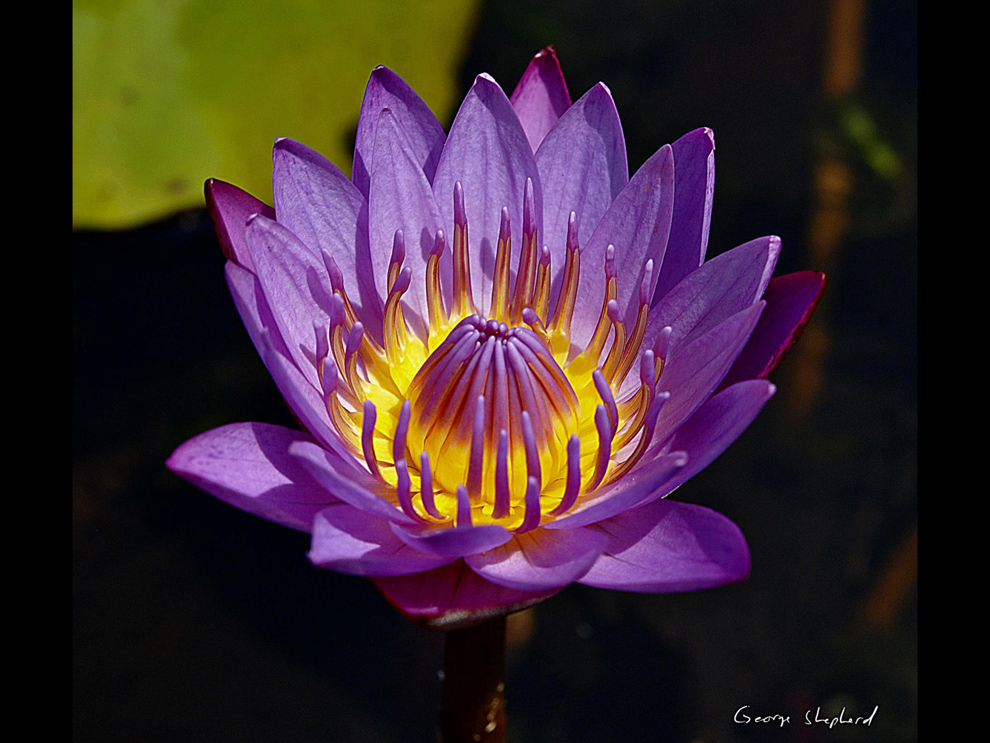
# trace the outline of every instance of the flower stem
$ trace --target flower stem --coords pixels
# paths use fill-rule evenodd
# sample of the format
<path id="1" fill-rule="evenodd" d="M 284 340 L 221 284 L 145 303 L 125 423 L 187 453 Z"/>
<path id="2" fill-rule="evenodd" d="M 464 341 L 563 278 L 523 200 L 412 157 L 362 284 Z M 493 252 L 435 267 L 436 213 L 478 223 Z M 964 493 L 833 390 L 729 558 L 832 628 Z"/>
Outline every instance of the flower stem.
<path id="1" fill-rule="evenodd" d="M 506 617 L 502 616 L 467 628 L 448 631 L 446 635 L 443 664 L 443 683 L 439 717 L 440 743 L 505 743 L 507 727 L 504 688 Z"/>

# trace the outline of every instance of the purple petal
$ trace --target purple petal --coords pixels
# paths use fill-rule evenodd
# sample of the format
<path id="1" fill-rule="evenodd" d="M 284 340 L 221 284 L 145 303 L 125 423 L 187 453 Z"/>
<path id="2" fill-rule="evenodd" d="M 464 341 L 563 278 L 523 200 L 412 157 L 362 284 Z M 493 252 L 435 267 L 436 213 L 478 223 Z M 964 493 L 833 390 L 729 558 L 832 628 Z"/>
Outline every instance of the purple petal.
<path id="1" fill-rule="evenodd" d="M 417 552 L 398 539 L 388 526 L 389 522 L 375 517 L 343 503 L 323 510 L 317 515 L 313 527 L 313 535 L 309 558 L 315 565 L 348 574 L 367 576 L 384 576 L 405 575 L 430 570 L 451 562 L 456 558 L 443 559 Z"/>
<path id="2" fill-rule="evenodd" d="M 500 586 L 485 580 L 472 571 L 461 559 L 446 566 L 422 573 L 406 576 L 372 578 L 373 583 L 396 609 L 413 621 L 438 630 L 451 630 L 469 626 L 500 616 L 524 609 L 550 597 L 558 591 L 535 593 Z"/>
<path id="3" fill-rule="evenodd" d="M 320 441 L 323 446 L 336 452 L 342 457 L 350 456 L 337 434 L 329 417 L 322 395 L 295 365 L 283 340 L 255 275 L 235 264 L 228 262 L 226 269 L 227 278 L 235 303 L 247 330 L 265 365 L 292 411 L 308 430 Z"/>
<path id="4" fill-rule="evenodd" d="M 688 456 L 687 464 L 673 475 L 663 488 L 639 504 L 644 505 L 654 499 L 667 495 L 699 473 L 724 452 L 747 428 L 775 392 L 775 386 L 764 380 L 749 380 L 734 385 L 713 396 L 679 427 L 672 437 L 658 446 L 658 451 L 685 451 Z"/>
<path id="5" fill-rule="evenodd" d="M 369 474 L 357 468 L 354 464 L 335 456 L 316 444 L 303 442 L 290 448 L 289 452 L 312 477 L 316 481 L 331 493 L 354 508 L 379 519 L 404 524 L 412 524 L 416 522 L 400 510 L 398 506 L 382 498 L 379 494 L 384 486 Z"/>
<path id="6" fill-rule="evenodd" d="M 578 582 L 591 586 L 637 592 L 675 592 L 705 589 L 743 580 L 749 575 L 750 565 L 749 551 L 742 533 L 732 521 L 712 510 L 696 505 L 661 500 L 594 526 L 610 537 L 605 553 Z"/>
<path id="7" fill-rule="evenodd" d="M 325 327 L 329 327 L 331 289 L 325 266 L 303 243 L 285 227 L 269 219 L 257 215 L 248 222 L 246 235 L 260 284 L 276 325 L 296 366 L 313 387 L 319 387 L 317 371 L 316 344 L 313 323 L 318 321 Z"/>
<path id="8" fill-rule="evenodd" d="M 542 526 L 547 529 L 571 529 L 599 522 L 634 507 L 658 492 L 670 492 L 666 485 L 688 460 L 684 452 L 671 452 L 646 461 L 619 479 L 580 499 L 577 508 L 561 517 Z"/>
<path id="9" fill-rule="evenodd" d="M 443 222 L 430 185 L 419 164 L 407 138 L 391 111 L 387 109 L 382 112 L 378 126 L 369 198 L 371 253 L 375 281 L 378 291 L 385 297 L 389 291 L 386 283 L 396 229 L 403 231 L 406 251 L 405 266 L 411 267 L 411 282 L 403 300 L 411 312 L 407 318 L 414 325 L 418 316 L 421 329 L 426 329 L 428 322 L 425 283 L 425 266 L 434 245 L 435 236 Z"/>
<path id="10" fill-rule="evenodd" d="M 167 461 L 168 468 L 204 490 L 234 506 L 271 521 L 303 531 L 309 531 L 316 512 L 337 501 L 326 490 L 319 486 L 288 452 L 290 445 L 297 442 L 313 442 L 308 434 L 273 425 L 260 423 L 235 423 L 205 432 L 181 445 Z"/>
<path id="11" fill-rule="evenodd" d="M 800 336 L 822 297 L 827 281 L 825 274 L 812 271 L 805 271 L 774 278 L 768 283 L 764 297 L 767 305 L 749 341 L 721 384 L 723 388 L 743 379 L 760 378 L 769 379 Z"/>
<path id="12" fill-rule="evenodd" d="M 474 526 L 442 526 L 406 527 L 395 525 L 392 531 L 405 543 L 421 552 L 439 557 L 457 558 L 486 551 L 504 544 L 512 538 L 512 534 L 502 526 L 493 524 Z"/>
<path id="13" fill-rule="evenodd" d="M 769 236 L 751 241 L 717 256 L 690 274 L 668 293 L 651 309 L 641 349 L 655 348 L 662 329 L 669 326 L 671 331 L 667 344 L 670 349 L 695 339 L 732 315 L 751 305 L 760 297 L 774 268 L 780 248 L 779 237 Z M 637 388 L 638 380 L 630 374 L 620 389 L 620 397 L 625 397 Z"/>
<path id="14" fill-rule="evenodd" d="M 455 181 L 462 184 L 469 231 L 470 266 L 473 297 L 479 312 L 486 316 L 490 302 L 496 243 L 499 233 L 502 208 L 507 206 L 510 218 L 512 243 L 517 257 L 522 235 L 524 190 L 527 178 L 533 181 L 538 231 L 542 235 L 542 189 L 539 173 L 529 144 L 515 111 L 496 82 L 487 75 L 479 75 L 456 115 L 442 154 L 433 186 L 436 201 L 444 220 L 444 229 L 449 241 L 453 235 L 454 218 L 453 195 Z M 450 248 L 444 254 L 445 272 L 450 275 Z M 516 262 L 514 257 L 511 263 L 514 270 Z"/>
<path id="15" fill-rule="evenodd" d="M 654 266 L 661 265 L 670 229 L 673 204 L 674 167 L 672 149 L 666 144 L 638 170 L 615 199 L 583 249 L 581 256 L 581 270 L 577 301 L 572 322 L 572 342 L 584 348 L 596 325 L 604 302 L 605 290 L 604 265 L 607 246 L 615 245 L 616 270 L 618 275 L 617 302 L 623 317 L 635 318 L 647 261 L 652 259 Z"/>
<path id="16" fill-rule="evenodd" d="M 235 304 L 259 354 L 263 355 L 264 347 L 271 347 L 289 359 L 290 354 L 262 291 L 260 283 L 255 273 L 229 261 L 225 266 L 225 273 Z M 262 342 L 262 333 L 266 339 Z"/>
<path id="17" fill-rule="evenodd" d="M 738 312 L 750 306 L 761 297 L 776 263 L 781 241 L 773 235 L 751 241 L 723 253 L 708 261 L 673 288 L 651 311 L 643 348 L 652 348 L 662 328 L 669 325 L 672 329 L 668 343 L 671 349 L 696 338 Z"/>
<path id="18" fill-rule="evenodd" d="M 604 534 L 588 528 L 552 531 L 540 529 L 516 536 L 511 542 L 487 552 L 466 557 L 465 562 L 479 575 L 495 583 L 520 590 L 541 591 L 563 588 L 581 577 L 602 553 L 608 540 Z"/>
<path id="19" fill-rule="evenodd" d="M 210 178 L 205 185 L 205 196 L 209 212 L 225 255 L 230 260 L 253 271 L 254 267 L 244 236 L 247 219 L 256 212 L 274 220 L 275 213 L 272 208 L 239 188 L 223 181 Z"/>
<path id="20" fill-rule="evenodd" d="M 410 87 L 401 78 L 388 68 L 380 66 L 373 70 L 366 89 L 358 122 L 354 157 L 353 180 L 355 186 L 368 198 L 370 191 L 370 181 L 377 127 L 382 110 L 389 109 L 396 118 L 399 126 L 405 133 L 415 161 L 431 184 L 446 137 L 443 128 L 430 109 Z"/>
<path id="21" fill-rule="evenodd" d="M 675 187 L 672 226 L 653 299 L 653 305 L 679 282 L 703 263 L 707 248 L 714 190 L 714 136 L 711 129 L 702 128 L 684 135 L 672 144 L 675 170 Z"/>
<path id="22" fill-rule="evenodd" d="M 658 383 L 658 394 L 667 391 L 672 395 L 661 410 L 656 425 L 656 440 L 662 440 L 672 432 L 708 399 L 739 354 L 749 338 L 765 304 L 761 301 L 732 316 L 693 341 L 672 349 Z"/>
<path id="23" fill-rule="evenodd" d="M 571 100 L 564 77 L 553 47 L 549 46 L 537 53 L 527 67 L 511 96 L 511 102 L 519 118 L 533 152 L 537 151 L 546 135 L 571 104 Z"/>
<path id="24" fill-rule="evenodd" d="M 552 269 L 555 277 L 563 271 L 566 253 L 565 248 L 570 211 L 576 211 L 579 240 L 589 238 L 607 210 L 628 181 L 628 168 L 624 137 L 615 104 L 607 87 L 600 83 L 592 88 L 564 113 L 547 135 L 536 154 L 536 161 L 542 179 L 544 196 L 543 217 L 544 232 L 540 242 L 550 247 Z"/>
<path id="25" fill-rule="evenodd" d="M 323 265 L 322 252 L 326 251 L 331 255 L 341 272 L 348 297 L 358 312 L 365 327 L 377 338 L 381 338 L 382 297 L 386 294 L 377 292 L 372 273 L 373 268 L 369 248 L 367 204 L 364 197 L 339 169 L 321 155 L 299 143 L 283 138 L 276 142 L 273 153 L 274 170 L 273 185 L 275 208 L 278 222 L 286 227 L 312 252 L 318 265 Z"/>

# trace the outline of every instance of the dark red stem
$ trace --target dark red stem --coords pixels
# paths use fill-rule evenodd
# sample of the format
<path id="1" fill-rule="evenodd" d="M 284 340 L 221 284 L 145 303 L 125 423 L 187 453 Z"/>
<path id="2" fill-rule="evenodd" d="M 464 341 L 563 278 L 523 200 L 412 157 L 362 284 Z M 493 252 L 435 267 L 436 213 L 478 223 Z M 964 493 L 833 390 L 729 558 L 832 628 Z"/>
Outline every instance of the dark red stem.
<path id="1" fill-rule="evenodd" d="M 505 743 L 507 724 L 504 688 L 506 619 L 502 616 L 465 629 L 451 630 L 446 633 L 443 666 L 443 685 L 439 717 L 440 743 Z"/>

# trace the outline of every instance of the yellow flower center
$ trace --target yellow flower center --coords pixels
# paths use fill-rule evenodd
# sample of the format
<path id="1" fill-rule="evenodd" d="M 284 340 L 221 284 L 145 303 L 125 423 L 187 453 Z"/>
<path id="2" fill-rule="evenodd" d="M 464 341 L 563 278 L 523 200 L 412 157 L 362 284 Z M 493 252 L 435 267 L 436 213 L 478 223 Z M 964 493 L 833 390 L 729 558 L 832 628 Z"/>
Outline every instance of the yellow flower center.
<path id="1" fill-rule="evenodd" d="M 538 249 L 531 184 L 527 183 L 522 244 L 514 288 L 510 286 L 509 263 L 511 244 L 508 211 L 503 208 L 488 318 L 478 314 L 472 296 L 466 220 L 460 183 L 455 185 L 452 296 L 446 309 L 438 270 L 446 239 L 440 230 L 425 269 L 428 332 L 423 339 L 408 328 L 400 299 L 410 285 L 410 268 L 404 268 L 404 235 L 397 231 L 388 273 L 382 344 L 367 335 L 348 299 L 339 272 L 329 266 L 334 293 L 329 332 L 318 348 L 320 377 L 330 417 L 344 441 L 382 483 L 381 495 L 418 520 L 442 523 L 499 523 L 521 533 L 568 511 L 585 494 L 627 472 L 649 445 L 662 398 L 654 394 L 663 356 L 648 349 L 640 358 L 640 386 L 618 403 L 614 397 L 636 361 L 646 329 L 653 265 L 648 261 L 635 324 L 628 331 L 618 311 L 613 247 L 609 246 L 605 263 L 605 297 L 596 330 L 582 352 L 571 348 L 570 328 L 580 273 L 580 255 L 571 214 L 562 281 L 555 308 L 550 314 L 550 252 Z"/>

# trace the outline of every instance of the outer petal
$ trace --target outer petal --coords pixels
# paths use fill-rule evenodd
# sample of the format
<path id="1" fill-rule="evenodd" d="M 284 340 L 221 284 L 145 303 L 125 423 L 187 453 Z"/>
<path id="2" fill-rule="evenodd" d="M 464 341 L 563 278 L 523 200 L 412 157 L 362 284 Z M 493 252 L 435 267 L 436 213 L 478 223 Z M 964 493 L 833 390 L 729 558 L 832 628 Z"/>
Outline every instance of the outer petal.
<path id="1" fill-rule="evenodd" d="M 668 436 L 706 401 L 723 378 L 749 338 L 765 304 L 761 301 L 727 319 L 700 337 L 671 351 L 658 383 L 658 392 L 670 392 L 671 396 L 661 410 L 656 423 L 656 440 L 662 440 Z"/>
<path id="2" fill-rule="evenodd" d="M 373 157 L 378 122 L 382 109 L 390 109 L 398 122 L 399 127 L 405 131 L 415 160 L 430 183 L 433 179 L 446 136 L 443 128 L 430 109 L 410 87 L 397 75 L 386 67 L 381 66 L 373 70 L 366 89 L 359 118 L 356 136 L 353 175 L 353 183 L 365 196 L 369 196 Z"/>
<path id="3" fill-rule="evenodd" d="M 313 527 L 313 536 L 309 559 L 318 566 L 353 575 L 374 576 L 406 575 L 430 570 L 451 562 L 456 558 L 443 559 L 423 554 L 409 547 L 396 537 L 388 526 L 389 522 L 371 516 L 348 505 L 341 503 L 321 511 L 316 517 Z"/>
<path id="4" fill-rule="evenodd" d="M 453 559 L 493 549 L 507 542 L 512 538 L 512 534 L 502 526 L 493 524 L 473 526 L 450 526 L 404 527 L 395 525 L 392 530 L 400 540 L 421 552 L 439 557 L 447 557 Z"/>
<path id="5" fill-rule="evenodd" d="M 684 135 L 672 144 L 675 170 L 675 188 L 672 225 L 653 299 L 654 304 L 681 280 L 703 263 L 707 248 L 714 190 L 714 136 L 711 129 L 702 128 Z"/>
<path id="6" fill-rule="evenodd" d="M 283 138 L 276 142 L 273 152 L 274 173 L 273 184 L 275 207 L 278 222 L 288 228 L 314 255 L 317 265 L 323 265 L 322 251 L 330 253 L 341 272 L 349 299 L 358 311 L 365 328 L 381 339 L 382 295 L 376 289 L 369 246 L 367 204 L 364 197 L 338 168 L 318 153 L 297 142 Z"/>
<path id="7" fill-rule="evenodd" d="M 290 448 L 289 454 L 325 489 L 354 508 L 370 516 L 381 520 L 413 525 L 415 521 L 404 513 L 395 505 L 376 495 L 380 485 L 371 475 L 359 469 L 352 463 L 335 456 L 316 444 L 305 442 L 301 442 Z"/>
<path id="8" fill-rule="evenodd" d="M 443 216 L 445 233 L 453 236 L 453 193 L 455 181 L 462 184 L 469 230 L 471 278 L 474 302 L 481 313 L 486 315 L 491 298 L 492 277 L 502 208 L 508 207 L 511 224 L 512 245 L 521 246 L 523 202 L 527 177 L 533 180 L 538 232 L 542 234 L 542 189 L 539 173 L 528 141 L 514 110 L 498 85 L 489 75 L 478 76 L 456 115 L 441 157 L 433 187 L 437 203 Z M 445 272 L 450 275 L 450 250 L 445 251 Z M 518 259 L 513 258 L 511 265 L 514 270 Z"/>
<path id="9" fill-rule="evenodd" d="M 350 456 L 338 436 L 328 415 L 326 406 L 320 393 L 294 364 L 276 325 L 270 309 L 260 289 L 260 283 L 255 275 L 235 264 L 229 262 L 226 266 L 227 279 L 236 305 L 247 330 L 265 365 L 292 411 L 308 430 L 323 446 L 336 452 L 341 457 Z"/>
<path id="10" fill-rule="evenodd" d="M 424 573 L 406 576 L 372 579 L 376 586 L 393 606 L 411 620 L 433 629 L 444 630 L 458 629 L 527 608 L 553 595 L 556 591 L 533 593 L 500 586 L 485 580 L 472 571 L 462 560 Z"/>
<path id="11" fill-rule="evenodd" d="M 742 379 L 757 378 L 770 378 L 803 331 L 823 294 L 827 280 L 822 272 L 805 271 L 774 278 L 769 282 L 764 296 L 767 306 L 748 343 L 720 386 L 725 387 Z"/>
<path id="12" fill-rule="evenodd" d="M 774 268 L 780 247 L 779 237 L 771 236 L 754 240 L 727 251 L 707 262 L 684 279 L 665 296 L 650 312 L 646 331 L 642 345 L 643 349 L 655 348 L 662 329 L 668 325 L 672 330 L 668 342 L 669 349 L 674 349 L 699 337 L 732 315 L 750 306 L 760 297 Z M 620 398 L 636 389 L 638 381 L 633 374 L 626 378 L 620 391 Z"/>
<path id="13" fill-rule="evenodd" d="M 595 328 L 604 302 L 605 291 L 604 266 L 608 244 L 614 244 L 617 275 L 617 302 L 625 317 L 634 318 L 647 261 L 652 259 L 655 269 L 662 262 L 670 229 L 674 191 L 674 163 L 670 145 L 665 145 L 636 172 L 605 214 L 582 251 L 578 297 L 572 322 L 572 339 L 580 348 L 585 346 Z"/>
<path id="14" fill-rule="evenodd" d="M 271 219 L 275 219 L 275 212 L 272 208 L 239 188 L 223 181 L 211 178 L 205 182 L 205 196 L 209 212 L 225 255 L 230 260 L 253 271 L 254 267 L 244 236 L 246 220 L 253 214 L 259 213 Z"/>
<path id="15" fill-rule="evenodd" d="M 644 592 L 674 592 L 704 589 L 739 581 L 747 577 L 750 569 L 749 551 L 742 533 L 732 521 L 712 510 L 696 505 L 661 500 L 596 525 L 610 540 L 605 553 L 579 582 L 595 587 Z"/>
<path id="16" fill-rule="evenodd" d="M 564 77 L 553 47 L 549 46 L 537 53 L 529 64 L 512 94 L 510 100 L 521 122 L 532 151 L 536 152 L 546 135 L 571 104 L 571 100 Z"/>
<path id="17" fill-rule="evenodd" d="M 410 311 L 407 317 L 425 339 L 428 328 L 428 317 L 425 288 L 425 268 L 437 231 L 443 226 L 442 218 L 429 183 L 416 159 L 416 155 L 393 113 L 388 108 L 382 112 L 378 125 L 369 199 L 371 250 L 375 284 L 383 297 L 388 295 L 387 277 L 396 229 L 404 231 L 405 265 L 411 268 L 411 281 L 403 301 Z"/>
<path id="18" fill-rule="evenodd" d="M 578 528 L 569 530 L 552 530 L 539 529 L 516 536 L 511 542 L 487 552 L 466 557 L 465 561 L 476 573 L 495 583 L 520 590 L 541 591 L 563 588 L 581 577 L 602 553 L 608 541 L 606 534 L 587 528 Z"/>
<path id="19" fill-rule="evenodd" d="M 643 505 L 668 494 L 703 470 L 729 447 L 747 428 L 775 392 L 775 386 L 764 380 L 749 380 L 734 385 L 713 396 L 679 427 L 673 436 L 657 446 L 657 451 L 677 450 L 687 452 L 688 458 L 686 466 L 677 471 L 664 487 L 638 505 Z"/>
<path id="20" fill-rule="evenodd" d="M 628 167 L 624 137 L 615 104 L 607 87 L 601 83 L 592 88 L 564 113 L 547 135 L 536 154 L 536 161 L 542 179 L 544 196 L 543 219 L 544 232 L 540 242 L 549 246 L 551 253 L 551 268 L 555 277 L 563 272 L 566 254 L 565 248 L 569 215 L 572 210 L 576 212 L 579 238 L 589 238 L 605 213 L 628 181 Z"/>
<path id="21" fill-rule="evenodd" d="M 303 531 L 309 531 L 317 512 L 337 500 L 316 483 L 288 453 L 289 446 L 297 442 L 313 442 L 308 434 L 265 423 L 236 423 L 208 431 L 184 443 L 171 455 L 166 464 L 172 471 L 219 498 L 241 509 L 271 521 Z"/>
<path id="22" fill-rule="evenodd" d="M 316 340 L 313 323 L 318 322 L 324 327 L 329 327 L 330 285 L 325 265 L 286 228 L 269 219 L 257 215 L 248 222 L 246 235 L 260 284 L 276 325 L 296 366 L 313 387 L 319 386 L 316 364 Z"/>
<path id="23" fill-rule="evenodd" d="M 572 529 L 605 520 L 634 507 L 658 493 L 669 493 L 672 488 L 668 485 L 678 470 L 688 462 L 685 452 L 675 451 L 650 458 L 621 478 L 582 499 L 574 511 L 544 525 L 547 530 Z"/>
<path id="24" fill-rule="evenodd" d="M 669 342 L 671 349 L 700 336 L 732 315 L 750 306 L 761 297 L 773 271 L 780 249 L 780 239 L 775 236 L 767 236 L 745 243 L 708 261 L 678 284 L 651 311 L 643 348 L 651 348 L 662 328 L 669 325 L 672 329 Z"/>

